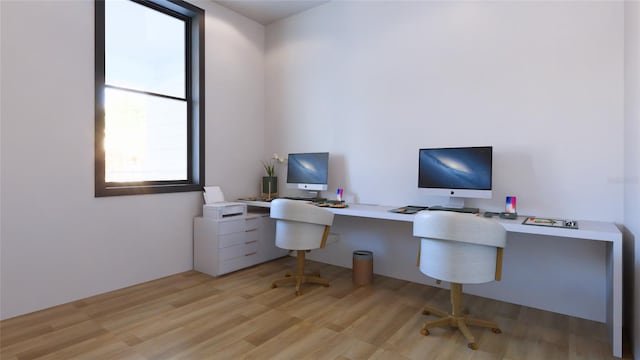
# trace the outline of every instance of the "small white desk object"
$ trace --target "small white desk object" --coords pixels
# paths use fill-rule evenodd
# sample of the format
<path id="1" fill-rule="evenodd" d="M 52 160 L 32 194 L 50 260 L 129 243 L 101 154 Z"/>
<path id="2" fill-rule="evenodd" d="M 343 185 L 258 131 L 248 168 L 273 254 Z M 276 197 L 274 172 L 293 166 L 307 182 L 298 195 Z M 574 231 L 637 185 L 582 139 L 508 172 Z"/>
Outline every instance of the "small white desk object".
<path id="1" fill-rule="evenodd" d="M 590 241 L 600 241 L 606 243 L 606 276 L 607 280 L 606 309 L 606 322 L 608 327 L 613 356 L 622 357 L 622 234 L 615 224 L 608 222 L 578 220 L 579 229 L 571 229 L 525 225 L 521 223 L 526 219 L 523 215 L 514 220 L 501 219 L 496 217 L 494 219 L 504 226 L 508 233 L 520 233 Z M 364 218 L 389 220 L 412 223 L 415 215 L 394 213 L 388 211 L 399 206 L 366 205 L 362 204 L 349 204 L 349 208 L 327 208 L 337 215 Z M 250 206 L 268 208 L 271 203 L 258 201 L 240 201 Z"/>
<path id="2" fill-rule="evenodd" d="M 215 202 L 217 203 L 203 204 L 203 216 L 204 218 L 220 220 L 228 218 L 237 217 L 241 217 L 246 216 L 247 212 L 247 205 L 243 203 L 233 202 Z"/>
<path id="3" fill-rule="evenodd" d="M 203 196 L 206 204 L 221 202 L 224 202 L 224 196 L 220 187 L 216 186 L 206 186 L 204 187 Z"/>

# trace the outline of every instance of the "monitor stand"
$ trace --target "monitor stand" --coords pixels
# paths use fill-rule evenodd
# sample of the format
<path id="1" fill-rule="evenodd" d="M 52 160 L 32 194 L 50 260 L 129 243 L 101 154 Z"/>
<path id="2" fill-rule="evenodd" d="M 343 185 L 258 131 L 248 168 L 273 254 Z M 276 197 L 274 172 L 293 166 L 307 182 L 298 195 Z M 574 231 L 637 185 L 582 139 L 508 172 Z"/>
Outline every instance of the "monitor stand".
<path id="1" fill-rule="evenodd" d="M 446 211 L 464 213 L 475 214 L 479 213 L 479 209 L 477 208 L 468 208 L 464 207 L 460 208 L 454 207 L 434 206 L 432 206 L 427 209 L 430 211 Z"/>
<path id="2" fill-rule="evenodd" d="M 475 214 L 479 213 L 479 208 L 470 208 L 464 207 L 464 198 L 454 197 L 449 197 L 449 201 L 447 206 L 430 206 L 428 210 L 433 211 L 446 211 Z"/>
<path id="3" fill-rule="evenodd" d="M 320 195 L 321 195 L 320 191 L 312 191 L 306 190 L 308 191 L 304 191 L 309 195 L 307 196 L 300 196 L 302 197 L 294 196 L 285 196 L 286 199 L 297 200 L 301 200 L 315 202 L 323 202 L 327 200 L 326 198 L 321 198 Z"/>
<path id="4" fill-rule="evenodd" d="M 318 199 L 320 196 L 320 191 L 315 191 L 307 190 L 306 192 L 309 196 L 307 197 L 312 198 Z"/>
<path id="5" fill-rule="evenodd" d="M 460 208 L 460 209 L 464 208 L 464 198 L 460 197 L 449 197 L 449 199 L 448 203 L 446 207 L 451 208 Z"/>

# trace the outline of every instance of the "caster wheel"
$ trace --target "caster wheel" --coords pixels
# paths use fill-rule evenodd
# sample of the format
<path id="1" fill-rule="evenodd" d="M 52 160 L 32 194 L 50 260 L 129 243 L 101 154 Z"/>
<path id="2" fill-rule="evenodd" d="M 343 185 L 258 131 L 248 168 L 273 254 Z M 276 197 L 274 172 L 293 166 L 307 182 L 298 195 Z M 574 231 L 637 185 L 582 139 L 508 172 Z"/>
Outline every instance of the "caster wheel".
<path id="1" fill-rule="evenodd" d="M 424 315 L 430 315 L 431 313 L 431 312 L 427 310 L 423 310 L 422 313 Z"/>
<path id="2" fill-rule="evenodd" d="M 293 276 L 290 274 L 285 274 L 286 279 L 287 278 Z"/>
<path id="3" fill-rule="evenodd" d="M 492 328 L 491 331 L 496 334 L 498 334 L 502 333 L 501 329 L 497 328 Z"/>
<path id="4" fill-rule="evenodd" d="M 470 343 L 469 342 L 468 347 L 473 350 L 477 350 L 478 349 L 478 345 L 475 343 Z"/>
<path id="5" fill-rule="evenodd" d="M 272 290 L 273 288 L 277 288 L 277 285 L 276 284 L 272 284 L 271 286 Z"/>
<path id="6" fill-rule="evenodd" d="M 420 334 L 421 332 L 421 335 L 425 336 L 429 335 L 429 333 L 428 329 L 421 329 Z"/>
<path id="7" fill-rule="evenodd" d="M 298 296 L 302 295 L 302 292 L 301 291 L 297 291 L 296 290 L 295 295 Z"/>

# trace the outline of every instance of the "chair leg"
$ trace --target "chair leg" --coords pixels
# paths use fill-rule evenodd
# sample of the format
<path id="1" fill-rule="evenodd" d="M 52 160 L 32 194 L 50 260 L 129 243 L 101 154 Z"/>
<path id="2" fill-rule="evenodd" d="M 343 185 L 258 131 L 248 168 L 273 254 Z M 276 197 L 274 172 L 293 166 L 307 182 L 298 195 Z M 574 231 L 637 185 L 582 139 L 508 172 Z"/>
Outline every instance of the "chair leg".
<path id="1" fill-rule="evenodd" d="M 295 293 L 297 297 L 298 296 L 302 294 L 302 293 L 300 289 L 302 282 L 304 278 L 304 270 L 305 252 L 301 250 L 297 251 L 297 263 L 295 276 L 296 280 L 296 289 Z"/>
<path id="2" fill-rule="evenodd" d="M 445 311 L 426 305 L 425 305 L 422 313 L 424 314 L 422 315 L 427 315 L 434 314 L 441 317 L 445 317 L 449 315 L 449 313 Z"/>
<path id="3" fill-rule="evenodd" d="M 440 327 L 451 326 L 451 318 L 447 317 L 443 317 L 438 319 L 437 319 L 426 322 L 424 324 L 421 331 L 421 334 L 425 336 L 429 334 L 428 328 Z"/>
<path id="4" fill-rule="evenodd" d="M 452 317 L 459 317 L 463 316 L 461 312 L 461 304 L 462 288 L 462 284 L 452 283 L 450 285 L 450 297 L 452 308 Z"/>
<path id="5" fill-rule="evenodd" d="M 501 330 L 499 329 L 499 325 L 495 322 L 468 317 L 464 317 L 464 321 L 467 325 L 480 327 L 489 328 L 495 333 L 501 333 Z"/>
<path id="6" fill-rule="evenodd" d="M 426 322 L 421 330 L 421 335 L 429 335 L 429 328 L 448 326 L 447 325 L 458 328 L 465 337 L 468 342 L 469 349 L 477 350 L 478 346 L 473 335 L 467 325 L 490 328 L 495 333 L 501 333 L 497 323 L 490 321 L 467 317 L 468 311 L 461 311 L 462 288 L 462 284 L 455 283 L 451 283 L 450 299 L 451 301 L 451 313 L 447 313 L 429 306 L 424 306 L 423 314 L 428 315 L 432 313 L 441 317 L 438 319 Z"/>
<path id="7" fill-rule="evenodd" d="M 274 280 L 272 283 L 272 288 L 275 288 L 279 286 L 277 285 L 283 285 L 289 283 L 295 283 L 296 279 L 297 278 L 289 276 L 284 278 Z"/>
<path id="8" fill-rule="evenodd" d="M 473 335 L 472 334 L 465 323 L 464 319 L 458 319 L 457 322 L 457 326 L 459 330 L 460 330 L 467 340 L 468 342 L 468 347 L 472 349 L 473 350 L 477 350 L 478 346 Z"/>
<path id="9" fill-rule="evenodd" d="M 329 285 L 330 285 L 328 280 L 317 276 L 305 276 L 304 278 L 304 282 L 309 283 L 313 283 L 317 284 L 322 285 L 325 287 L 329 287 Z"/>

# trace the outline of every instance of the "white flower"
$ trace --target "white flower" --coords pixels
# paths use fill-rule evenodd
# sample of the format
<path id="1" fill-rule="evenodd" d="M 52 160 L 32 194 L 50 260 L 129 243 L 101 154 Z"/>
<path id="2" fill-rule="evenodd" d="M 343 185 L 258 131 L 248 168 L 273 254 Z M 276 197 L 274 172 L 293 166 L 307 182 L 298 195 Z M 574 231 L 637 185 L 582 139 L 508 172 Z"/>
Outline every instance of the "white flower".
<path id="1" fill-rule="evenodd" d="M 267 176 L 272 177 L 276 176 L 276 164 L 278 163 L 282 163 L 286 162 L 284 157 L 280 157 L 277 153 L 274 153 L 272 157 L 272 158 L 267 161 L 262 161 L 262 163 L 266 172 Z"/>
<path id="2" fill-rule="evenodd" d="M 277 153 L 274 153 L 272 157 L 272 159 L 277 161 L 279 163 L 283 163 L 285 162 L 285 158 L 284 157 L 280 157 Z"/>

